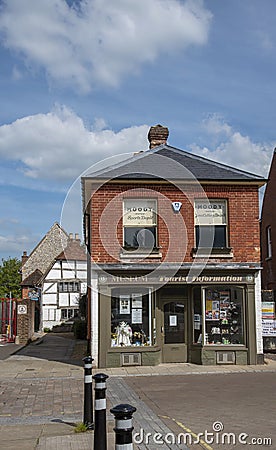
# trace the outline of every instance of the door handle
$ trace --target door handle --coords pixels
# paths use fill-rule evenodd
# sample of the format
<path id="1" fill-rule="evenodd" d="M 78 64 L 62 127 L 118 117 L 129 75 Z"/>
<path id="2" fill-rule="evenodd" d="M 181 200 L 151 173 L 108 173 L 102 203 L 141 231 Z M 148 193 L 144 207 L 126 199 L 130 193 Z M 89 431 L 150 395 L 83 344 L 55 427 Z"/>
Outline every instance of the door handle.
<path id="1" fill-rule="evenodd" d="M 165 333 L 164 332 L 164 328 L 165 327 L 161 326 L 161 334 Z"/>

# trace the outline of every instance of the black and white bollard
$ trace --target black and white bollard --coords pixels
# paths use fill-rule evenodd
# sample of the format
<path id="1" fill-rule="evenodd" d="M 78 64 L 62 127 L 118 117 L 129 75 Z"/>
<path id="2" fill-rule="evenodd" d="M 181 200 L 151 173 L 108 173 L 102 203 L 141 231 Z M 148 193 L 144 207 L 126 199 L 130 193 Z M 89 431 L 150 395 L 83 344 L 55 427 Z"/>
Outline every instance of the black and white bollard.
<path id="1" fill-rule="evenodd" d="M 119 404 L 109 411 L 114 415 L 115 421 L 115 429 L 114 427 L 115 435 L 115 450 L 133 450 L 132 432 L 134 428 L 132 424 L 132 416 L 136 409 L 136 408 L 128 404 Z"/>
<path id="2" fill-rule="evenodd" d="M 94 391 L 95 389 L 95 408 L 94 406 L 95 414 L 94 437 L 94 450 L 107 450 L 107 441 L 106 418 L 106 382 L 108 375 L 101 373 L 93 375 L 93 378 L 95 382 Z"/>
<path id="3" fill-rule="evenodd" d="M 93 358 L 90 356 L 86 356 L 88 357 L 83 358 L 84 364 L 84 415 L 83 422 L 87 427 L 88 429 L 92 429 L 94 428 L 93 419 L 93 404 L 92 381 L 92 364 Z"/>

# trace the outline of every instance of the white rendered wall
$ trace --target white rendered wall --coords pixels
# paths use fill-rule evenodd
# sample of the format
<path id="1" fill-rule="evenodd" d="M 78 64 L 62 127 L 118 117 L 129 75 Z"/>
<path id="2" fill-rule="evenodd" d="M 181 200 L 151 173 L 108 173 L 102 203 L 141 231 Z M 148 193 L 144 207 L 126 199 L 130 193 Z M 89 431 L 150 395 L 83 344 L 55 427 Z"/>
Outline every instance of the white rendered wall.
<path id="1" fill-rule="evenodd" d="M 96 272 L 92 270 L 91 273 L 91 352 L 94 359 L 94 364 L 98 367 L 98 361 L 99 341 L 99 328 L 98 305 L 98 277 Z"/>

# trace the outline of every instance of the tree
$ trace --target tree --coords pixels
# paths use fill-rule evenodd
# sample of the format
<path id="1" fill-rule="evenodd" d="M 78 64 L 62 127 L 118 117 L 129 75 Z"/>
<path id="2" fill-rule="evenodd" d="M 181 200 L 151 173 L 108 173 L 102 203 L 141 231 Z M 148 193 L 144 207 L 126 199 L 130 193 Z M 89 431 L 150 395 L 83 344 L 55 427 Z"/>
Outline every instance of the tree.
<path id="1" fill-rule="evenodd" d="M 20 287 L 21 277 L 20 272 L 21 266 L 21 262 L 17 257 L 13 258 L 9 257 L 8 259 L 2 259 L 2 263 L 0 267 L 0 298 L 6 297 L 10 297 L 15 298 L 21 298 L 21 285 Z"/>

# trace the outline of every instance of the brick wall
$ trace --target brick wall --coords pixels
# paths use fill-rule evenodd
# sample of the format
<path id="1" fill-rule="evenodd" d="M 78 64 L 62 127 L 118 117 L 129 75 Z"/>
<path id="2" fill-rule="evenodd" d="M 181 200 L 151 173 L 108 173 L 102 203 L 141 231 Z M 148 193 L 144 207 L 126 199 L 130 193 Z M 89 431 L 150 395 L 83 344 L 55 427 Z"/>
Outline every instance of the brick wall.
<path id="1" fill-rule="evenodd" d="M 195 246 L 194 233 L 194 212 L 193 208 L 194 200 L 203 196 L 199 189 L 192 185 L 183 186 L 181 191 L 174 185 L 151 184 L 143 185 L 106 184 L 93 193 L 91 202 L 92 214 L 91 228 L 92 244 L 92 257 L 95 262 L 110 263 L 119 260 L 120 251 L 123 244 L 123 228 L 122 224 L 123 198 L 156 198 L 158 202 L 158 243 L 161 248 L 163 262 L 179 262 L 183 260 L 183 254 L 185 254 L 184 262 L 193 262 L 192 250 Z M 260 262 L 258 187 L 248 185 L 206 185 L 204 189 L 207 196 L 211 199 L 226 199 L 228 203 L 229 245 L 233 250 L 234 257 L 230 261 L 237 262 Z M 171 203 L 174 201 L 182 201 L 182 207 L 179 214 L 174 214 Z M 151 262 L 151 258 L 147 258 L 147 262 Z"/>
<path id="2" fill-rule="evenodd" d="M 261 229 L 262 257 L 262 263 L 263 267 L 262 274 L 262 288 L 266 290 L 273 289 L 271 290 L 276 290 L 276 154 L 274 152 L 266 189 L 263 202 L 262 214 Z M 267 246 L 267 228 L 269 225 L 271 228 L 272 250 L 272 257 L 268 259 Z"/>
<path id="3" fill-rule="evenodd" d="M 17 334 L 19 341 L 20 344 L 26 344 L 32 338 L 34 330 L 33 328 L 34 320 L 34 314 L 35 302 L 30 300 L 30 299 L 25 298 L 18 302 L 17 307 Z M 27 312 L 23 314 L 18 313 L 18 309 L 22 305 L 26 306 Z"/>

